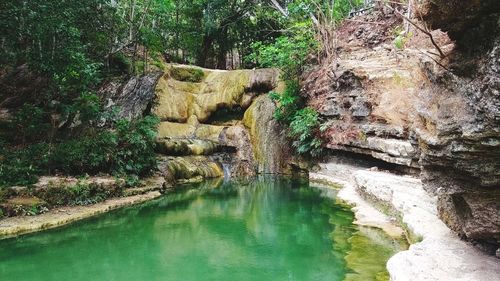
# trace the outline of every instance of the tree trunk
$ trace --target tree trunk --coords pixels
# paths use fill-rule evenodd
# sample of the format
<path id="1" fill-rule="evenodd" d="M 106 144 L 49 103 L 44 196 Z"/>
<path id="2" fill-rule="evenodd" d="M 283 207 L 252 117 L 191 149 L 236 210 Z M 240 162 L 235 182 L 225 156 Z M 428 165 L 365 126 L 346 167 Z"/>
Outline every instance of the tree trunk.
<path id="1" fill-rule="evenodd" d="M 197 65 L 201 67 L 206 67 L 206 63 L 209 51 L 210 51 L 210 48 L 214 40 L 210 35 L 205 34 L 203 38 L 202 46 L 200 51 L 197 57 Z"/>
<path id="2" fill-rule="evenodd" d="M 217 68 L 220 69 L 226 69 L 226 61 L 227 63 L 226 56 L 228 47 L 227 44 L 227 36 L 228 30 L 224 26 L 221 31 L 219 35 L 218 42 L 219 48 L 217 58 Z"/>

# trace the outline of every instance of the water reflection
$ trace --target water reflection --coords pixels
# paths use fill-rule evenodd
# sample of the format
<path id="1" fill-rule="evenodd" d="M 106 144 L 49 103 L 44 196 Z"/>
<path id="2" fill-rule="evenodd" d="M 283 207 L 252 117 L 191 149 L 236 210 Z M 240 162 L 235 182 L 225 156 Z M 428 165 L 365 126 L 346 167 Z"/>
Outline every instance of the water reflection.
<path id="1" fill-rule="evenodd" d="M 360 233 L 352 224 L 353 216 L 345 207 L 335 204 L 333 200 L 322 196 L 319 189 L 308 187 L 307 182 L 289 179 L 264 177 L 257 180 L 240 182 L 210 181 L 195 185 L 188 185 L 158 200 L 135 207 L 121 210 L 55 230 L 0 242 L 0 280 L 261 280 L 343 280 L 346 274 L 346 256 L 350 255 L 352 247 L 350 240 Z"/>

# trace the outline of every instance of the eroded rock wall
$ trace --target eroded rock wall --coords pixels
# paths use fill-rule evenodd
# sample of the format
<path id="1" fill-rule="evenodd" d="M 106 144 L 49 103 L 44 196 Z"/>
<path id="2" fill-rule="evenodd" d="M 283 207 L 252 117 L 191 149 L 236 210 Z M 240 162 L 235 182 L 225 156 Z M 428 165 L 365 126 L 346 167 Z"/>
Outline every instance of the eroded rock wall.
<path id="1" fill-rule="evenodd" d="M 163 72 L 156 71 L 142 76 L 133 76 L 126 81 L 117 80 L 104 83 L 99 92 L 105 103 L 105 107 L 110 110 L 118 109 L 117 118 L 134 119 L 141 117 L 151 106 L 154 98 L 156 86 Z"/>
<path id="2" fill-rule="evenodd" d="M 432 84 L 440 91 L 433 91 L 434 96 L 449 96 L 447 101 L 443 100 L 435 110 L 435 114 L 427 115 L 424 120 L 431 125 L 419 131 L 422 150 L 421 160 L 423 185 L 428 191 L 438 195 L 438 209 L 440 218 L 452 229 L 465 238 L 481 242 L 487 251 L 493 252 L 500 246 L 500 32 L 500 7 L 496 1 L 467 1 L 450 9 L 449 5 L 456 1 L 433 1 L 434 9 L 424 10 L 423 14 L 434 27 L 449 30 L 450 37 L 457 42 L 457 49 L 450 54 L 450 66 L 452 71 L 440 74 L 431 71 L 428 77 L 436 77 Z M 440 18 L 435 17 L 437 12 L 442 13 Z"/>
<path id="3" fill-rule="evenodd" d="M 339 30 L 339 55 L 334 64 L 314 70 L 305 77 L 308 104 L 316 108 L 327 122 L 328 127 L 323 136 L 330 149 L 366 154 L 386 162 L 421 171 L 421 177 L 425 189 L 438 197 L 438 215 L 448 226 L 462 237 L 480 243 L 484 250 L 494 253 L 500 244 L 500 28 L 499 6 L 493 1 L 419 1 L 418 13 L 433 29 L 443 28 L 448 34 L 438 30 L 432 31 L 433 38 L 447 57 L 441 58 L 427 35 L 415 30 L 413 36 L 407 40 L 403 49 L 394 47 L 392 30 L 402 25 L 401 20 L 389 20 L 396 15 L 374 13 L 357 20 L 348 22 Z"/>

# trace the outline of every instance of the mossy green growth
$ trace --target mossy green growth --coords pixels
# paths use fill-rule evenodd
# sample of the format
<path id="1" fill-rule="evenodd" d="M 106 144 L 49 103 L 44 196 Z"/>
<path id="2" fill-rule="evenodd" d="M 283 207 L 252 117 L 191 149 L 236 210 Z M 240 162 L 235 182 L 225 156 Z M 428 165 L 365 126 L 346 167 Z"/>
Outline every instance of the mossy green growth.
<path id="1" fill-rule="evenodd" d="M 224 175 L 222 168 L 217 162 L 211 161 L 207 158 L 203 156 L 188 156 L 184 157 L 174 157 L 169 159 L 167 163 L 166 167 L 176 180 L 184 180 L 197 179 L 212 178 L 223 177 Z"/>
<path id="2" fill-rule="evenodd" d="M 173 67 L 170 71 L 171 76 L 175 79 L 179 81 L 187 82 L 191 82 L 198 83 L 202 81 L 205 75 L 203 71 L 202 70 L 197 68 L 177 67 Z"/>
<path id="3" fill-rule="evenodd" d="M 351 272 L 347 274 L 345 280 L 348 281 L 363 281 L 367 280 L 382 281 L 389 281 L 389 275 L 386 269 L 386 262 L 390 257 L 399 251 L 406 249 L 406 245 L 404 241 L 396 240 L 392 240 L 382 231 L 374 228 L 366 227 L 359 227 L 357 231 L 349 238 L 350 250 L 345 258 L 347 267 L 351 269 Z"/>

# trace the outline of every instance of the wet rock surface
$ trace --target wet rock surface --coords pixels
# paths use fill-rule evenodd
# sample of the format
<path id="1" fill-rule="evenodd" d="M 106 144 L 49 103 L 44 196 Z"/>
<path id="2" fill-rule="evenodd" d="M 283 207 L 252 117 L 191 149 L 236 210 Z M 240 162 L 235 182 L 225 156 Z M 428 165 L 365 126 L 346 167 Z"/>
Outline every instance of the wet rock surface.
<path id="1" fill-rule="evenodd" d="M 246 111 L 243 122 L 246 128 L 248 128 L 250 134 L 255 157 L 258 165 L 258 172 L 267 174 L 272 173 L 276 174 L 281 173 L 285 173 L 293 168 L 289 165 L 292 161 L 292 156 L 293 152 L 289 146 L 285 130 L 273 117 L 276 107 L 273 101 L 267 96 L 261 96 L 254 101 L 250 108 Z"/>

